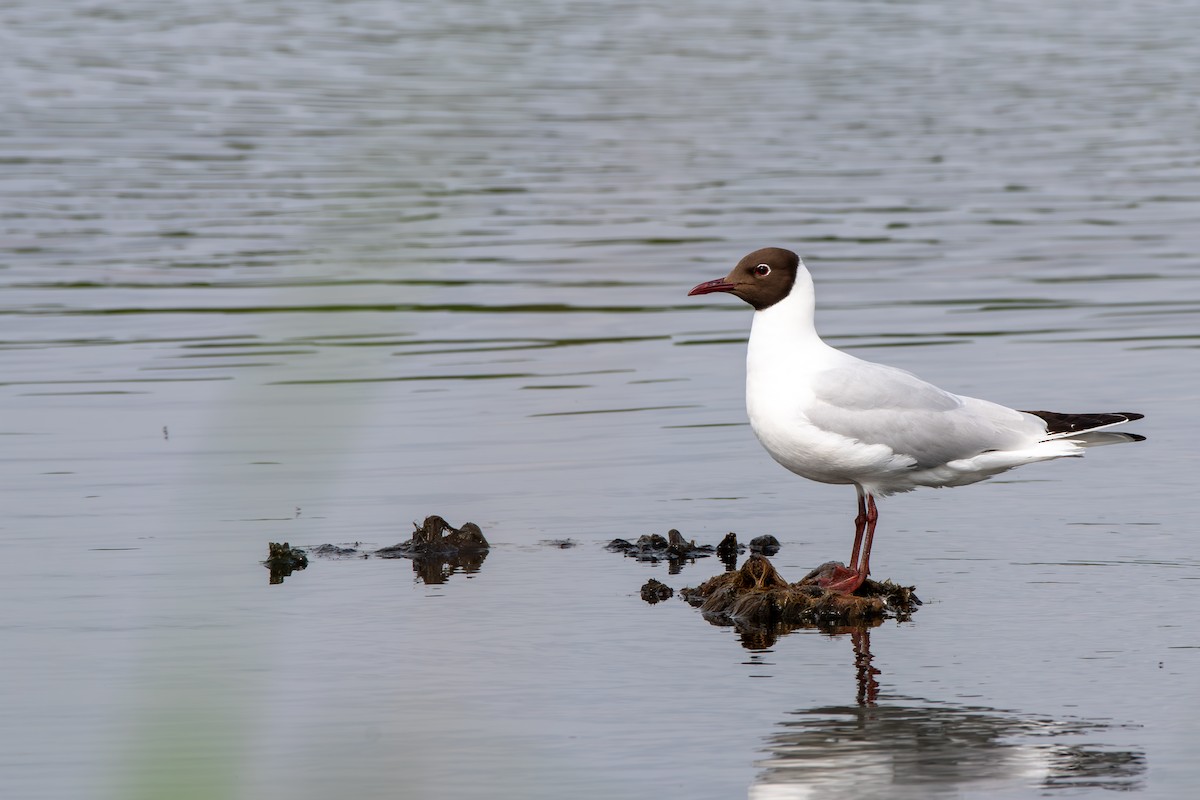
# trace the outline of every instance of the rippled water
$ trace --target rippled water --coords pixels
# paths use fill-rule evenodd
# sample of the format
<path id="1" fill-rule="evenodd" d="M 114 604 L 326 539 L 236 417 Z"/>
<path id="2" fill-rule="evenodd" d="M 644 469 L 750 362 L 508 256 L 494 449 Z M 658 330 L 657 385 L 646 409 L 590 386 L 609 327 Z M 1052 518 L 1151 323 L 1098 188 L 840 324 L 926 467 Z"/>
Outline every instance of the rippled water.
<path id="1" fill-rule="evenodd" d="M 1185 797 L 1197 783 L 1200 553 L 1189 508 L 1199 467 L 1193 411 L 1200 393 L 1200 178 L 1194 5 L 1176 0 L 1115 5 L 847 2 L 658 4 L 558 2 L 10 3 L 0 10 L 5 123 L 0 131 L 0 370 L 3 518 L 0 792 L 6 797 L 889 797 L 1036 797 L 1125 790 L 1149 797 Z M 755 444 L 742 411 L 742 354 L 750 312 L 730 298 L 685 298 L 687 289 L 768 243 L 800 250 L 817 280 L 820 328 L 830 341 L 958 390 L 1025 408 L 1144 411 L 1146 444 L 1091 452 L 1085 461 L 1037 465 L 967 490 L 908 494 L 885 503 L 872 565 L 880 575 L 916 585 L 926 604 L 908 623 L 837 635 L 801 631 L 772 641 L 709 625 L 680 600 L 646 606 L 637 589 L 650 576 L 682 589 L 722 569 L 710 558 L 676 573 L 604 552 L 607 540 L 676 528 L 703 542 L 773 533 L 785 544 L 775 563 L 788 579 L 849 548 L 854 499 L 848 489 L 804 483 L 776 467 Z M 259 563 L 269 542 L 394 544 L 428 513 L 480 524 L 495 547 L 481 565 L 421 575 L 405 560 L 320 560 L 275 586 Z"/>

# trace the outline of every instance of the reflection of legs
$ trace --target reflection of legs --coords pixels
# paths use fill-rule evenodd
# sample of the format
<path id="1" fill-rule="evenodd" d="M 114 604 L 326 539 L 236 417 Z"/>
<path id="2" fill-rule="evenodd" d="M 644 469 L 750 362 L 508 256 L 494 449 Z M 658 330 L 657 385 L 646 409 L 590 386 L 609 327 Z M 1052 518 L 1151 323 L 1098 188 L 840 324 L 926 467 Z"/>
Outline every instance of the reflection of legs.
<path id="1" fill-rule="evenodd" d="M 875 705 L 879 688 L 879 684 L 875 677 L 881 672 L 872 665 L 873 658 L 870 648 L 870 630 L 865 627 L 851 630 L 851 636 L 855 659 L 857 690 L 857 702 L 859 706 L 871 707 Z"/>

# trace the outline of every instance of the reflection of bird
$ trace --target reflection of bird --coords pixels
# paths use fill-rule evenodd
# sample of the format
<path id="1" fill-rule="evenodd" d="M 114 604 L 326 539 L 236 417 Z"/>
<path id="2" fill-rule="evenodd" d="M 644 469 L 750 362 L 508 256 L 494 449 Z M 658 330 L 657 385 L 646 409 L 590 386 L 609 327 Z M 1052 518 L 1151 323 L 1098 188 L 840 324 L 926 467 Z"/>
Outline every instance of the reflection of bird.
<path id="1" fill-rule="evenodd" d="M 882 706 L 829 706 L 794 712 L 766 742 L 767 757 L 756 764 L 762 769 L 748 793 L 750 800 L 774 800 L 876 798 L 939 798 L 1017 789 L 1083 789 L 1136 790 L 1142 786 L 1147 763 L 1143 752 L 1096 746 L 1094 739 L 1106 727 L 1098 723 L 1033 718 L 985 707 L 967 707 L 902 697 L 884 697 Z M 1086 735 L 1089 745 L 1079 743 Z"/>
<path id="2" fill-rule="evenodd" d="M 850 566 L 832 565 L 820 581 L 825 587 L 852 593 L 866 579 L 877 514 L 875 498 L 920 487 L 946 487 L 975 483 L 1022 464 L 1082 454 L 1084 447 L 1142 440 L 1143 436 L 1099 430 L 1143 417 L 1135 413 L 1068 414 L 1040 411 L 1018 411 L 986 401 L 948 393 L 902 370 L 858 359 L 824 343 L 814 329 L 814 283 L 797 254 L 778 248 L 765 248 L 746 255 L 726 277 L 697 285 L 688 294 L 730 292 L 755 308 L 747 356 L 747 410 L 756 436 L 774 459 L 798 475 L 820 482 L 855 485 L 859 497 L 855 540 Z"/>
<path id="3" fill-rule="evenodd" d="M 1135 790 L 1142 787 L 1147 762 L 1143 750 L 1122 750 L 1095 742 L 1109 727 L 1105 723 L 1026 716 L 986 707 L 964 706 L 894 695 L 879 697 L 879 669 L 874 666 L 869 627 L 847 628 L 853 648 L 857 694 L 855 706 L 824 706 L 792 712 L 765 741 L 765 757 L 756 764 L 762 769 L 748 793 L 750 800 L 857 800 L 861 798 L 926 799 L 990 793 L 1018 788 Z"/>

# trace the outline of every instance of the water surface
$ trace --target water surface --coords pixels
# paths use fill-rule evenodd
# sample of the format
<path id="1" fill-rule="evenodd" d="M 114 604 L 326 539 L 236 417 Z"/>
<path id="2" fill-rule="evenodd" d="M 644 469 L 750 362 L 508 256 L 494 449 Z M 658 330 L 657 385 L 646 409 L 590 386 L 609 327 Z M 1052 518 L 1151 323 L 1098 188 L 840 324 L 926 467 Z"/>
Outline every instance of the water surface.
<path id="1" fill-rule="evenodd" d="M 1192 412 L 1200 393 L 1200 163 L 1195 156 L 1195 8 L 1175 0 L 1082 10 L 1023 1 L 988 7 L 940 2 L 605 4 L 530 2 L 150 3 L 127 0 L 107 4 L 13 3 L 0 10 L 5 126 L 0 135 L 0 340 L 5 547 L 0 790 L 7 797 L 697 797 L 1042 797 L 1120 790 L 1148 797 L 1185 797 L 1200 779 L 1195 763 L 1200 553 L 1188 507 L 1199 467 Z M 674 574 L 603 551 L 604 541 L 675 528 L 702 542 L 772 533 L 785 543 L 775 563 L 790 580 L 849 549 L 854 505 L 849 489 L 804 483 L 769 461 L 745 424 L 740 385 L 749 311 L 729 297 L 687 298 L 685 291 L 765 244 L 801 251 L 817 282 L 820 330 L 833 343 L 966 393 L 1025 408 L 1144 411 L 1146 443 L 1024 469 L 974 488 L 900 496 L 884 504 L 873 564 L 880 576 L 916 585 L 926 604 L 911 621 L 851 635 L 798 632 L 770 642 L 709 624 L 679 600 L 648 607 L 637 589 L 650 576 L 682 589 L 722 569 L 710 558 Z M 495 547 L 478 569 L 426 584 L 405 560 L 320 561 L 273 587 L 260 563 L 269 541 L 394 544 L 428 513 L 480 524 Z"/>

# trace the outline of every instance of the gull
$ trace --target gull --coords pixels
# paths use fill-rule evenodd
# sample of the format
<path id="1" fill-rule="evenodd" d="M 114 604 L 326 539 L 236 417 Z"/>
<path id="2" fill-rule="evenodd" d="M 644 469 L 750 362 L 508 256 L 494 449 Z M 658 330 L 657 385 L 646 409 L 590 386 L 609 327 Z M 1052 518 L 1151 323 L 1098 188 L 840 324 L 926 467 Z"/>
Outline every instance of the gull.
<path id="1" fill-rule="evenodd" d="M 1145 416 L 1136 412 L 1074 413 L 1017 410 L 981 399 L 950 393 L 900 369 L 856 358 L 825 343 L 814 328 L 815 294 L 811 276 L 796 253 L 771 246 L 745 255 L 726 277 L 697 284 L 688 294 L 731 293 L 755 308 L 746 357 L 746 406 L 752 430 L 769 455 L 790 471 L 816 482 L 854 485 L 859 503 L 850 566 L 832 562 L 820 568 L 818 583 L 830 590 L 853 593 L 865 582 L 878 515 L 876 499 L 924 487 L 951 487 L 975 483 L 1024 464 L 1082 455 L 1086 447 L 1145 440 L 1141 435 L 1103 430 Z"/>

